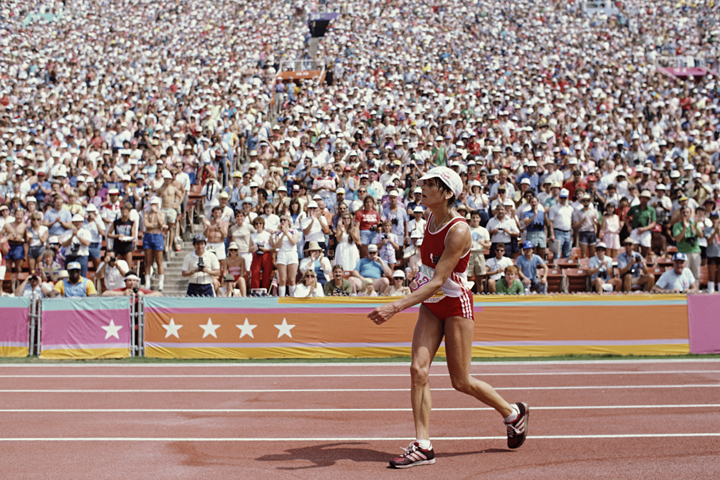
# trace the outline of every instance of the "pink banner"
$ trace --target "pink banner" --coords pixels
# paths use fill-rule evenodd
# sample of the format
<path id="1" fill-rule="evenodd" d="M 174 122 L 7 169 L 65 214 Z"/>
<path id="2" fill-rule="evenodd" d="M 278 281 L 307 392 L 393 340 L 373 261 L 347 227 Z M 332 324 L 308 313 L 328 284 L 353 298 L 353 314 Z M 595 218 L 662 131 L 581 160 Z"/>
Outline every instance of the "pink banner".
<path id="1" fill-rule="evenodd" d="M 720 295 L 714 295 L 701 294 L 688 296 L 689 335 L 690 349 L 691 353 L 695 354 L 714 353 L 720 353 L 720 317 L 718 313 L 720 310 Z"/>
<path id="2" fill-rule="evenodd" d="M 30 303 L 29 299 L 21 298 L 3 298 L 0 302 L 0 310 L 2 313 L 0 316 L 0 356 L 22 356 L 28 354 L 29 342 L 29 319 Z"/>
<path id="3" fill-rule="evenodd" d="M 56 299 L 43 301 L 41 332 L 41 356 L 46 356 L 49 352 L 76 357 L 103 357 L 109 354 L 116 355 L 121 351 L 129 353 L 131 346 L 131 330 L 129 300 L 125 298 L 96 298 L 84 299 Z"/>

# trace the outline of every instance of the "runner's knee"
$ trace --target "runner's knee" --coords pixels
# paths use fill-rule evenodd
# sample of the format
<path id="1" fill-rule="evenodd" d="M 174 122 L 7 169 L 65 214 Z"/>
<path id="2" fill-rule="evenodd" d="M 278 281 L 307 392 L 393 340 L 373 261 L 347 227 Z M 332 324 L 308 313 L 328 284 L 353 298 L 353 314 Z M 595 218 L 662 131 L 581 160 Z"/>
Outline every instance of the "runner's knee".
<path id="1" fill-rule="evenodd" d="M 411 376 L 413 383 L 418 384 L 423 384 L 428 382 L 429 376 L 429 364 L 425 365 L 425 364 L 419 362 L 413 361 L 410 368 Z"/>

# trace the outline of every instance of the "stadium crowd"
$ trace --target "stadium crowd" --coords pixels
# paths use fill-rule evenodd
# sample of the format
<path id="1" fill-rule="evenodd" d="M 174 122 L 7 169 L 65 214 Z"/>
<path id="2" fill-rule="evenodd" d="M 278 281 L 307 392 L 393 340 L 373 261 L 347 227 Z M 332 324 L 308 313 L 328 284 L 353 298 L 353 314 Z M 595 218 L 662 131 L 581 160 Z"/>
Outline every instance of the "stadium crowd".
<path id="1" fill-rule="evenodd" d="M 295 296 L 407 294 L 418 265 L 425 222 L 418 178 L 430 168 L 443 165 L 458 172 L 466 185 L 455 207 L 467 216 L 474 237 L 468 276 L 475 278 L 477 292 L 546 292 L 554 267 L 584 267 L 592 291 L 696 291 L 701 285 L 712 293 L 720 280 L 720 85 L 713 74 L 674 80 L 654 70 L 660 56 L 717 54 L 717 10 L 713 3 L 623 2 L 615 15 L 586 16 L 578 2 L 420 2 L 412 0 L 331 2 L 135 1 L 128 0 L 55 2 L 7 0 L 0 11 L 0 241 L 4 289 L 20 295 L 95 294 L 90 275 L 101 290 L 129 291 L 127 285 L 164 290 L 163 254 L 182 247 L 182 232 L 197 211 L 204 232 L 193 237 L 194 251 L 186 256 L 182 269 L 192 295 L 246 295 L 256 292 Z M 314 60 L 326 62 L 323 80 L 275 81 L 283 61 Z M 314 52 L 306 22 L 307 12 L 333 10 L 341 13 Z"/>

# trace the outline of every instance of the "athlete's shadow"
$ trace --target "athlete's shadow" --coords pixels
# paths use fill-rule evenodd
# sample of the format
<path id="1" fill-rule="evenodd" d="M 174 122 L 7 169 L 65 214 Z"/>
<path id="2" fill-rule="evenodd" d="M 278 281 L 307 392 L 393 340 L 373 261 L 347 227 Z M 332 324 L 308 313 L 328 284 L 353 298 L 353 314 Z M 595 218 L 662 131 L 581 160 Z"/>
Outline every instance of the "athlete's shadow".
<path id="1" fill-rule="evenodd" d="M 312 465 L 289 467 L 278 466 L 278 470 L 299 470 L 334 466 L 340 460 L 350 460 L 355 462 L 386 463 L 393 457 L 393 452 L 381 451 L 361 447 L 367 443 L 357 442 L 350 443 L 335 443 L 288 449 L 282 454 L 265 455 L 256 459 L 257 461 L 270 462 L 292 462 L 303 461 L 312 463 Z M 508 453 L 512 450 L 504 449 L 487 449 L 482 451 L 439 453 L 436 458 L 445 458 L 486 453 Z"/>

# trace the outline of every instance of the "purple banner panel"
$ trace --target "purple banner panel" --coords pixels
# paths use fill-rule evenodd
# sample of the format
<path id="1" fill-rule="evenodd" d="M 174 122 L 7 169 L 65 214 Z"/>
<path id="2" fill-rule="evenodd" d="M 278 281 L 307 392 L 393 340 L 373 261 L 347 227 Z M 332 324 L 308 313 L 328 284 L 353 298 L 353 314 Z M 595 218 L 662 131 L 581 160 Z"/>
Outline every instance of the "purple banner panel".
<path id="1" fill-rule="evenodd" d="M 692 354 L 720 353 L 720 309 L 720 295 L 699 294 L 688 296 L 689 336 L 690 350 Z"/>
<path id="2" fill-rule="evenodd" d="M 26 298 L 2 298 L 0 301 L 0 310 L 2 313 L 0 316 L 0 356 L 25 356 L 28 354 L 29 342 L 29 324 L 30 300 Z"/>
<path id="3" fill-rule="evenodd" d="M 129 352 L 131 345 L 131 331 L 129 301 L 126 297 L 111 298 L 54 299 L 43 301 L 41 332 L 41 355 L 45 356 L 50 352 L 60 352 L 71 357 L 77 356 L 104 357 L 109 349 L 120 349 Z"/>

